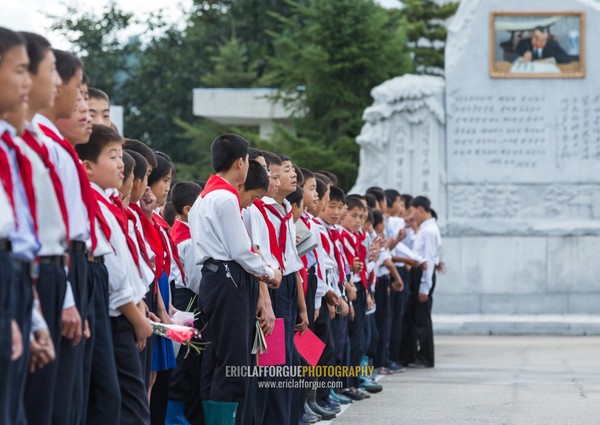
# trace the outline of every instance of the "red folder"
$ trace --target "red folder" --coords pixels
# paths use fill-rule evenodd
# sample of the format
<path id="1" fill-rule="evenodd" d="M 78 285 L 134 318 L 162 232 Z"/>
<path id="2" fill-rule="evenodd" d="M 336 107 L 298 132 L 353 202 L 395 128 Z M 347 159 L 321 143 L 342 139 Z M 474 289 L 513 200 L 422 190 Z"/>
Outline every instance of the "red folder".
<path id="1" fill-rule="evenodd" d="M 324 350 L 325 344 L 309 329 L 305 329 L 303 336 L 299 331 L 295 333 L 294 340 L 295 345 L 300 355 L 312 366 L 316 366 Z"/>
<path id="2" fill-rule="evenodd" d="M 258 366 L 269 366 L 282 365 L 286 362 L 285 339 L 285 335 L 284 318 L 276 318 L 274 328 L 272 334 L 265 337 L 267 348 L 266 352 L 262 354 L 258 353 L 257 362 Z"/>

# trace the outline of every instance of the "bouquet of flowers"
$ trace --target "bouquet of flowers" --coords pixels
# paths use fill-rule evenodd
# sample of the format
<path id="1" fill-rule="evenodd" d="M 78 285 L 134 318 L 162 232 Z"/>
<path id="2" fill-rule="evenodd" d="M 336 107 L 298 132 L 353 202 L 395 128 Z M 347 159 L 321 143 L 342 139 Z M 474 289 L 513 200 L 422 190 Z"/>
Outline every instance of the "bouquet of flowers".
<path id="1" fill-rule="evenodd" d="M 175 342 L 185 346 L 189 349 L 193 349 L 198 353 L 203 350 L 203 346 L 207 344 L 199 341 L 200 336 L 200 331 L 199 331 L 193 327 L 176 324 L 166 324 L 150 321 L 151 325 L 152 325 L 154 334 L 170 339 Z"/>

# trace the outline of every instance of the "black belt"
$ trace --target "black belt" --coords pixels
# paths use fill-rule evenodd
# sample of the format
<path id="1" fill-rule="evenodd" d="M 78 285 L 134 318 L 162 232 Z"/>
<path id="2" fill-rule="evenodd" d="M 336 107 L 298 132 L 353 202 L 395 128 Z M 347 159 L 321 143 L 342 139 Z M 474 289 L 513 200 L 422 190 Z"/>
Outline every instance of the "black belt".
<path id="1" fill-rule="evenodd" d="M 210 258 L 206 260 L 205 261 L 203 265 L 205 267 L 209 270 L 213 272 L 217 272 L 219 268 L 219 265 L 222 264 L 227 263 L 227 261 L 219 260 L 217 260 Z"/>
<path id="2" fill-rule="evenodd" d="M 85 253 L 87 248 L 86 249 L 86 244 L 85 242 L 73 240 L 74 241 L 70 241 L 68 251 L 70 252 L 74 252 Z"/>
<path id="3" fill-rule="evenodd" d="M 10 240 L 8 239 L 0 239 L 0 252 L 11 252 L 12 250 L 12 244 Z"/>
<path id="4" fill-rule="evenodd" d="M 67 263 L 66 261 L 66 257 L 63 255 L 59 256 L 43 256 L 39 257 L 39 264 L 43 264 L 56 266 L 65 267 Z"/>
<path id="5" fill-rule="evenodd" d="M 101 264 L 105 264 L 105 261 L 104 256 L 98 256 L 94 257 L 88 257 L 88 261 L 92 263 Z"/>

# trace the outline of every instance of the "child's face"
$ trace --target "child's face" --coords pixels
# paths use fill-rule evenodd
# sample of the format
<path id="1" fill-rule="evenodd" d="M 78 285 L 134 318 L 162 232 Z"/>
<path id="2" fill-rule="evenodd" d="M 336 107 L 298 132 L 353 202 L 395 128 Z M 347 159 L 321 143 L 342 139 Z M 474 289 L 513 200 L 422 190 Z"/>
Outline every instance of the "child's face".
<path id="1" fill-rule="evenodd" d="M 56 60 L 52 49 L 47 49 L 44 59 L 39 63 L 36 75 L 31 72 L 32 86 L 30 96 L 30 112 L 35 113 L 40 110 L 45 108 L 49 108 L 53 106 L 57 92 L 62 84 L 62 81 L 56 69 Z"/>
<path id="2" fill-rule="evenodd" d="M 364 232 L 368 234 L 372 232 L 373 230 L 373 226 L 371 221 L 368 221 L 366 219 L 362 227 Z"/>
<path id="3" fill-rule="evenodd" d="M 338 200 L 330 200 L 327 204 L 322 212 L 321 211 L 320 217 L 326 222 L 331 225 L 334 225 L 339 223 L 343 212 L 345 207 L 344 203 Z"/>
<path id="4" fill-rule="evenodd" d="M 252 205 L 255 199 L 260 199 L 264 195 L 265 191 L 261 189 L 253 189 L 249 191 L 244 190 L 242 184 L 242 189 L 238 191 L 240 198 L 241 208 L 247 208 Z"/>
<path id="5" fill-rule="evenodd" d="M 309 213 L 315 215 L 319 201 L 318 194 L 316 188 L 316 179 L 310 176 L 305 182 L 303 188 L 303 201 L 304 205 Z"/>
<path id="6" fill-rule="evenodd" d="M 388 211 L 391 216 L 397 217 L 401 217 L 403 214 L 404 210 L 404 206 L 403 202 L 400 197 L 397 197 L 392 204 L 388 206 Z"/>
<path id="7" fill-rule="evenodd" d="M 25 45 L 11 47 L 0 59 L 0 115 L 9 112 L 16 112 L 20 111 L 24 103 L 28 103 L 32 81 L 28 71 L 29 61 Z"/>
<path id="8" fill-rule="evenodd" d="M 62 118 L 69 119 L 72 115 L 74 109 L 78 100 L 78 96 L 81 94 L 81 90 L 83 74 L 82 70 L 78 69 L 68 82 L 64 83 L 59 87 L 55 101 L 55 111 L 58 118 Z"/>
<path id="9" fill-rule="evenodd" d="M 361 226 L 362 220 L 363 220 L 362 215 L 363 212 L 361 208 L 356 207 L 349 210 L 344 214 L 340 224 L 349 231 L 353 233 L 358 231 Z"/>
<path id="10" fill-rule="evenodd" d="M 121 143 L 116 141 L 109 143 L 104 147 L 99 156 L 97 162 L 88 161 L 84 161 L 89 179 L 105 190 L 111 188 L 121 188 L 123 181 L 123 177 L 124 164 L 122 160 L 122 148 Z"/>
<path id="11" fill-rule="evenodd" d="M 383 234 L 385 227 L 384 221 L 374 226 L 374 228 L 375 232 L 379 235 Z"/>
<path id="12" fill-rule="evenodd" d="M 317 209 L 316 207 L 315 215 L 320 216 L 321 212 L 325 209 L 326 206 L 329 201 L 329 188 L 327 188 L 327 190 L 321 199 L 318 200 Z"/>
<path id="13" fill-rule="evenodd" d="M 170 190 L 171 183 L 172 177 L 172 173 L 170 170 L 165 176 L 156 182 L 150 187 L 152 191 L 157 200 L 156 207 L 162 207 L 165 205 L 168 194 Z"/>
<path id="14" fill-rule="evenodd" d="M 134 179 L 132 184 L 132 188 L 130 198 L 130 202 L 134 203 L 139 201 L 142 197 L 144 193 L 147 186 L 148 180 L 148 173 L 147 171 L 142 179 Z"/>
<path id="15" fill-rule="evenodd" d="M 283 161 L 280 175 L 281 185 L 277 194 L 284 197 L 291 193 L 295 192 L 297 185 L 297 176 L 291 161 Z"/>
<path id="16" fill-rule="evenodd" d="M 103 99 L 93 98 L 89 100 L 89 108 L 92 121 L 93 124 L 99 124 L 111 127 L 110 112 L 110 106 L 108 102 Z"/>
<path id="17" fill-rule="evenodd" d="M 133 173 L 132 171 L 129 176 L 125 179 L 124 179 L 120 189 L 119 190 L 124 205 L 127 206 L 131 201 L 131 196 L 133 185 L 134 178 Z"/>
<path id="18" fill-rule="evenodd" d="M 265 195 L 272 198 L 276 196 L 280 188 L 281 184 L 280 176 L 281 174 L 281 166 L 273 164 L 271 164 L 270 171 L 270 177 L 269 175 L 270 183 L 269 188 Z"/>
<path id="19" fill-rule="evenodd" d="M 81 85 L 76 101 L 75 108 L 70 117 L 66 119 L 62 118 L 58 119 L 56 125 L 65 138 L 73 144 L 83 144 L 88 142 L 92 131 L 92 124 L 86 99 L 87 87 L 86 85 Z"/>

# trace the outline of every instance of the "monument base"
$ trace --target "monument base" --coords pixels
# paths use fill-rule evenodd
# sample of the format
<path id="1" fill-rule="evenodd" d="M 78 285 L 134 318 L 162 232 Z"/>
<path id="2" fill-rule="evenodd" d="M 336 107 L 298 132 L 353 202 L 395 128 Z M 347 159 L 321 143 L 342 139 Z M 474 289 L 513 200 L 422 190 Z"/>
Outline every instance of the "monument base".
<path id="1" fill-rule="evenodd" d="M 444 262 L 448 267 L 447 272 L 439 274 L 433 309 L 435 314 L 462 314 L 541 315 L 600 314 L 600 261 L 597 248 L 600 244 L 600 236 L 566 237 L 480 236 L 444 236 Z"/>

